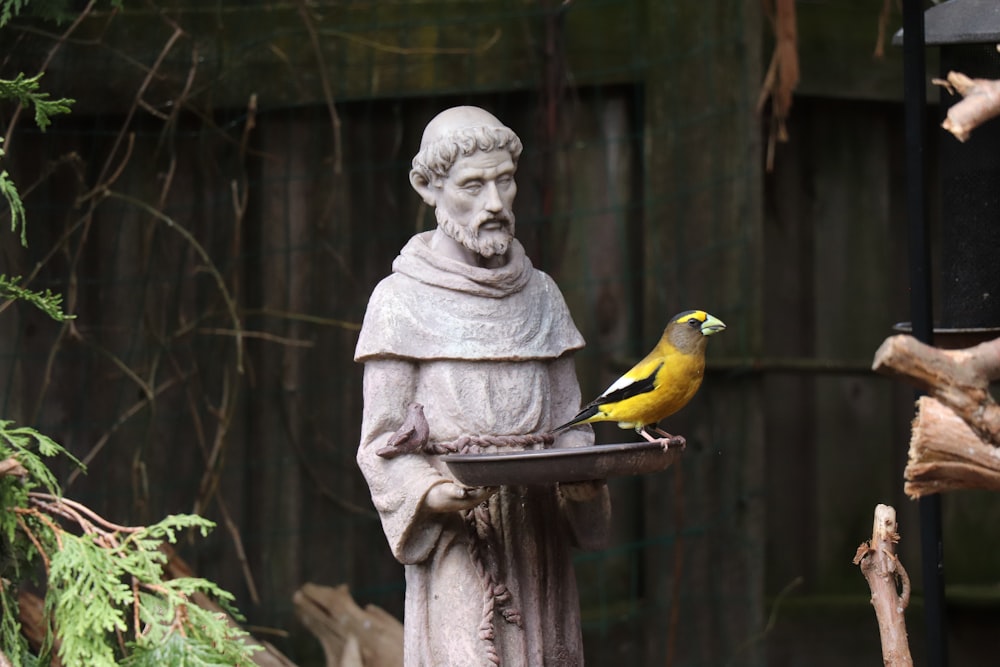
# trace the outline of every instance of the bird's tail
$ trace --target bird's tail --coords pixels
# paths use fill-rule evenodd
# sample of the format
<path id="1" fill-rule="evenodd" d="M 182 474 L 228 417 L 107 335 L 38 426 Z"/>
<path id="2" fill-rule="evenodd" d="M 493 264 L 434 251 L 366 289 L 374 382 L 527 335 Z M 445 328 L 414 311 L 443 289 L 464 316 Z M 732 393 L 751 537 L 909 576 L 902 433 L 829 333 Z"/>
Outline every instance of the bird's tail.
<path id="1" fill-rule="evenodd" d="M 567 429 L 585 422 L 588 419 L 596 415 L 599 409 L 597 405 L 592 405 L 582 410 L 571 420 L 551 430 L 552 433 L 558 433 Z"/>

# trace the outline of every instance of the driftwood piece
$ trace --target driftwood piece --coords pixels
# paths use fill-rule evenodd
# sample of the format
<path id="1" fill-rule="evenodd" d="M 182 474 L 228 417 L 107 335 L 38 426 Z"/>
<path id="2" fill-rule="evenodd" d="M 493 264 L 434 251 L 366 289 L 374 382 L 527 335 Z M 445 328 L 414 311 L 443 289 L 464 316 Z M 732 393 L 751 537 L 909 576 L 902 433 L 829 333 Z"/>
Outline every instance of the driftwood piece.
<path id="1" fill-rule="evenodd" d="M 296 665 L 268 642 L 249 636 L 243 639 L 246 644 L 261 647 L 253 655 L 254 663 L 260 667 L 296 667 Z M 167 553 L 168 559 L 164 567 L 164 576 L 171 579 L 195 576 L 192 569 L 176 553 L 170 546 L 165 544 L 161 548 Z M 238 625 L 234 619 L 225 613 L 224 609 L 203 593 L 197 592 L 191 596 L 191 600 L 201 608 L 226 615 L 228 623 L 233 626 Z"/>
<path id="2" fill-rule="evenodd" d="M 24 477 L 28 475 L 26 470 L 15 457 L 9 457 L 0 461 L 0 476 L 11 475 L 11 476 Z"/>
<path id="3" fill-rule="evenodd" d="M 888 667 L 904 667 L 913 665 L 908 643 L 904 617 L 904 612 L 909 603 L 910 591 L 909 577 L 895 553 L 895 545 L 899 538 L 897 530 L 896 513 L 893 507 L 880 504 L 875 509 L 871 541 L 860 544 L 852 562 L 859 566 L 872 592 L 871 602 L 874 607 L 879 627 L 884 665 Z"/>
<path id="4" fill-rule="evenodd" d="M 968 424 L 938 400 L 924 395 L 918 401 L 918 411 L 913 423 L 908 463 L 904 473 L 905 480 L 904 490 L 909 497 L 915 498 L 939 492 L 961 489 L 982 489 L 1000 491 L 1000 449 L 981 440 Z"/>
<path id="5" fill-rule="evenodd" d="M 377 606 L 368 605 L 363 609 L 355 603 L 346 585 L 330 587 L 307 583 L 294 594 L 293 602 L 297 615 L 306 627 L 319 639 L 325 654 L 327 667 L 400 667 L 403 663 L 403 626 L 396 618 Z"/>
<path id="6" fill-rule="evenodd" d="M 44 610 L 44 600 L 40 597 L 29 591 L 23 589 L 18 591 L 18 601 L 19 621 L 21 625 L 21 631 L 27 640 L 30 648 L 37 653 L 43 646 L 50 628 Z M 58 655 L 59 642 L 56 638 L 52 647 L 50 667 L 63 667 Z"/>
<path id="7" fill-rule="evenodd" d="M 990 394 L 989 383 L 1000 378 L 1000 338 L 961 350 L 944 350 L 922 343 L 907 334 L 887 337 L 876 353 L 872 368 L 877 372 L 904 378 L 926 391 L 956 413 L 985 441 L 1000 446 L 1000 408 Z"/>
<path id="8" fill-rule="evenodd" d="M 1000 114 L 1000 81 L 985 79 L 974 79 L 958 72 L 950 71 L 945 80 L 933 78 L 932 83 L 945 87 L 951 94 L 959 93 L 964 98 L 949 108 L 945 119 L 942 123 L 942 127 L 953 134 L 960 141 L 965 142 L 975 128 Z"/>
<path id="9" fill-rule="evenodd" d="M 877 372 L 906 379 L 930 394 L 919 399 L 913 423 L 908 463 L 905 472 L 905 492 L 913 498 L 942 491 L 973 488 L 1000 490 L 1000 408 L 989 393 L 990 382 L 1000 378 L 1000 338 L 960 350 L 946 350 L 927 345 L 908 335 L 897 335 L 886 339 L 876 353 L 873 368 Z"/>

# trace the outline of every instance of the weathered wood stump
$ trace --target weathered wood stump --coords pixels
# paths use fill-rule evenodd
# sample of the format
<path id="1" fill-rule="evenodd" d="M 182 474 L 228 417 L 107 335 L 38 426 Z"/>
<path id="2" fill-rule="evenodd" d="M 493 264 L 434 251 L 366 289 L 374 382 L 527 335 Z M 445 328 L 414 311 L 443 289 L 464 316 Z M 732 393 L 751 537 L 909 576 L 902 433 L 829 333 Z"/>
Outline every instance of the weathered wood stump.
<path id="1" fill-rule="evenodd" d="M 400 667 L 403 663 L 403 625 L 389 613 L 374 605 L 368 605 L 363 609 L 355 603 L 346 585 L 330 587 L 307 583 L 294 594 L 293 603 L 297 614 L 305 626 L 319 639 L 325 654 L 327 667 Z"/>
<path id="2" fill-rule="evenodd" d="M 920 342 L 908 335 L 897 335 L 886 339 L 876 353 L 872 368 L 877 372 L 905 379 L 929 393 L 917 401 L 917 412 L 913 422 L 908 464 L 905 471 L 905 493 L 914 498 L 936 492 L 960 489 L 1000 490 L 1000 409 L 990 392 L 990 383 L 1000 378 L 1000 338 L 961 350 L 944 350 Z"/>

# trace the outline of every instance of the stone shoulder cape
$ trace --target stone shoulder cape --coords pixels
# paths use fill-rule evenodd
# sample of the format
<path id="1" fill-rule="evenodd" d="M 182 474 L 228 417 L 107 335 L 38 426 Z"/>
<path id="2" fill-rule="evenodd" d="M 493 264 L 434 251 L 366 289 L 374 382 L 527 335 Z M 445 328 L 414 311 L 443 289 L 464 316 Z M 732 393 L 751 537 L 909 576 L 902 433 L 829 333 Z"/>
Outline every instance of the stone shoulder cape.
<path id="1" fill-rule="evenodd" d="M 570 351 L 582 348 L 585 342 L 574 324 L 561 294 L 550 276 L 534 268 L 517 239 L 512 240 L 507 265 L 494 269 L 474 267 L 436 254 L 428 246 L 432 231 L 412 237 L 393 263 L 393 272 L 377 285 L 370 299 L 355 354 L 355 360 L 360 362 L 382 358 L 426 360 L 441 359 L 514 361 L 557 358 Z"/>

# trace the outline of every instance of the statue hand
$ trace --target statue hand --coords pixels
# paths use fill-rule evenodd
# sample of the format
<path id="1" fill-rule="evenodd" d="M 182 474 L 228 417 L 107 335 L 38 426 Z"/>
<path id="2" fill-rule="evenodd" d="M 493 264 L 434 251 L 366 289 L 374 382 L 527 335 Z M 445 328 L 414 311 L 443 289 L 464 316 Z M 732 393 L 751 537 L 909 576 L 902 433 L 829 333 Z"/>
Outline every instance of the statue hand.
<path id="1" fill-rule="evenodd" d="M 426 495 L 424 502 L 428 510 L 435 512 L 445 512 L 460 511 L 473 508 L 494 494 L 498 490 L 493 487 L 466 487 L 450 482 L 443 482 L 432 487 Z"/>

